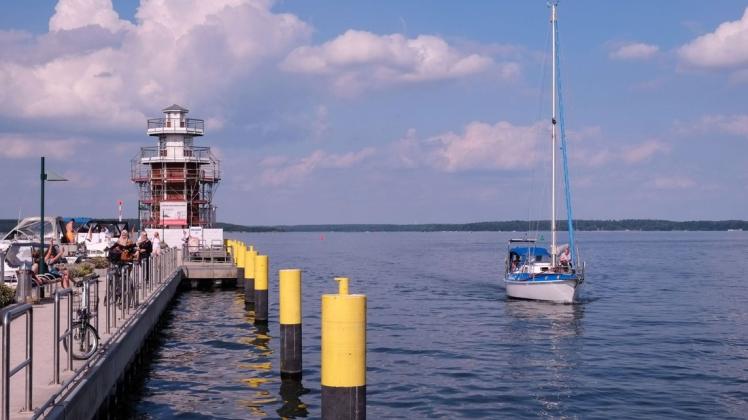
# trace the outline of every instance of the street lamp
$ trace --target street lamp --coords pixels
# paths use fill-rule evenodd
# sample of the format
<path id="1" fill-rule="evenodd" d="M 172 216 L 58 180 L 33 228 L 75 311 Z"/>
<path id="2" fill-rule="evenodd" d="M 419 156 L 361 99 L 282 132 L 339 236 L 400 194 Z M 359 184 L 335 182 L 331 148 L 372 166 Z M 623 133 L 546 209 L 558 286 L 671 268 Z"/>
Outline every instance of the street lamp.
<path id="1" fill-rule="evenodd" d="M 45 181 L 55 182 L 56 181 L 68 181 L 65 178 L 54 174 L 50 175 L 46 173 L 45 166 L 45 156 L 41 157 L 40 181 L 41 189 L 40 212 L 40 230 L 41 248 L 39 258 L 39 274 L 44 274 L 46 270 L 44 258 L 44 243 L 45 237 L 44 231 L 45 219 L 44 215 L 45 201 Z"/>

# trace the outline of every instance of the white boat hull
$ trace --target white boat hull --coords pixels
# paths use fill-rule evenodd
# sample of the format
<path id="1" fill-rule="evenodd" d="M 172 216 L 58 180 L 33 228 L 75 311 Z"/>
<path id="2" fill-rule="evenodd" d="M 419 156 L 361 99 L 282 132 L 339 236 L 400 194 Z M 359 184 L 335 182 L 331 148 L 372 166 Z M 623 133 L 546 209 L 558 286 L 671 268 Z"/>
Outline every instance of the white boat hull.
<path id="1" fill-rule="evenodd" d="M 517 281 L 505 280 L 506 293 L 507 297 L 532 300 L 556 302 L 557 303 L 573 303 L 576 299 L 581 288 L 581 284 L 577 278 L 570 280 L 538 281 Z"/>

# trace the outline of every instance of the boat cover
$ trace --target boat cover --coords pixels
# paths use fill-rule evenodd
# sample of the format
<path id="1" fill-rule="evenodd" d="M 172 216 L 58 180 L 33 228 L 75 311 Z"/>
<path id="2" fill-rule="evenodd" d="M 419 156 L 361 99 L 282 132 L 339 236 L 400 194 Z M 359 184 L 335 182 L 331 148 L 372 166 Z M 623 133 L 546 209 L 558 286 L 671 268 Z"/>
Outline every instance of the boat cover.
<path id="1" fill-rule="evenodd" d="M 529 255 L 532 256 L 540 256 L 549 257 L 551 256 L 549 252 L 546 248 L 538 247 L 530 247 L 524 246 L 526 247 L 514 247 L 510 249 L 510 253 L 518 254 L 523 258 Z"/>

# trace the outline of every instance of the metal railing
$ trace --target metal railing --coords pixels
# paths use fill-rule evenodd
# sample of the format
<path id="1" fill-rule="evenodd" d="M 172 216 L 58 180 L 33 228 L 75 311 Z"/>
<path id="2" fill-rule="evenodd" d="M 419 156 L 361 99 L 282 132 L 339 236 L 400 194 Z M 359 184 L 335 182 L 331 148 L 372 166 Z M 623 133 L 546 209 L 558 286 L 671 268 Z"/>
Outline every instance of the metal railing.
<path id="1" fill-rule="evenodd" d="M 0 374 L 2 378 L 2 419 L 6 420 L 10 418 L 10 378 L 23 369 L 26 368 L 25 404 L 24 411 L 32 411 L 32 392 L 33 384 L 32 380 L 33 364 L 33 308 L 31 304 L 20 304 L 10 308 L 3 314 L 2 329 L 2 339 L 4 351 L 2 361 L 2 370 Z M 10 369 L 10 329 L 12 321 L 26 314 L 26 350 L 25 359 L 16 366 Z"/>
<path id="2" fill-rule="evenodd" d="M 73 302 L 73 288 L 58 289 L 54 294 L 54 309 L 53 332 L 53 380 L 54 384 L 60 384 L 60 345 L 63 340 L 67 340 L 67 370 L 73 370 L 72 334 Z M 64 334 L 60 335 L 60 302 L 66 295 L 68 299 L 67 320 L 67 327 Z"/>
<path id="3" fill-rule="evenodd" d="M 227 247 L 222 240 L 212 240 L 209 245 L 207 241 L 201 240 L 198 246 L 192 245 L 183 246 L 183 260 L 186 262 L 208 262 L 212 263 L 217 262 L 232 262 L 232 258 L 228 251 Z"/>
<path id="4" fill-rule="evenodd" d="M 82 278 L 83 286 L 83 291 L 86 295 L 87 302 L 86 306 L 88 307 L 89 313 L 94 320 L 94 326 L 97 332 L 99 331 L 99 283 L 100 281 L 98 273 Z M 94 294 L 93 299 L 91 299 L 90 292 L 91 288 L 90 287 L 92 283 L 94 286 Z"/>
<path id="5" fill-rule="evenodd" d="M 161 256 L 155 255 L 150 256 L 150 265 L 140 264 L 137 269 L 133 268 L 133 274 L 129 275 L 117 282 L 111 282 L 113 270 L 107 270 L 107 288 L 105 302 L 107 313 L 107 334 L 111 333 L 110 326 L 111 316 L 114 312 L 114 323 L 116 328 L 116 313 L 117 305 L 115 299 L 110 298 L 110 293 L 115 290 L 115 286 L 122 287 L 121 292 L 127 287 L 134 291 L 139 291 L 144 298 L 140 300 L 131 299 L 132 304 L 137 301 L 141 303 L 138 307 L 127 308 L 124 293 L 122 297 L 122 305 L 127 313 L 133 312 L 132 316 L 123 319 L 118 329 L 101 342 L 101 348 L 105 349 L 112 343 L 117 341 L 139 317 L 142 312 L 160 295 L 161 290 L 167 286 L 167 281 L 171 279 L 181 265 L 180 252 L 176 249 L 172 248 L 164 251 Z M 95 355 L 76 367 L 71 376 L 64 381 L 59 389 L 51 395 L 49 399 L 35 410 L 34 417 L 41 417 L 58 401 L 64 398 L 72 389 L 71 385 L 91 366 L 97 361 L 99 357 Z M 146 270 L 150 271 L 149 278 L 144 277 Z M 95 291 L 98 300 L 98 283 Z M 148 293 L 143 292 L 146 288 Z"/>
<path id="6" fill-rule="evenodd" d="M 185 129 L 188 131 L 195 131 L 204 132 L 204 120 L 200 119 L 186 118 L 187 119 L 165 118 L 147 119 L 147 129 L 152 130 L 175 131 Z"/>

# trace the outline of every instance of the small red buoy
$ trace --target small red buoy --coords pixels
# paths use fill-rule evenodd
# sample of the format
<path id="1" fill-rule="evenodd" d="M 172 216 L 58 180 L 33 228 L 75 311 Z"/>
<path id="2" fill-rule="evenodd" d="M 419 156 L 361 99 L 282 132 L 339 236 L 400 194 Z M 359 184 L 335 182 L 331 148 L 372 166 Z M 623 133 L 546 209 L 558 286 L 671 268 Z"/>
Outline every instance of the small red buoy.
<path id="1" fill-rule="evenodd" d="M 323 234 L 321 235 L 320 236 L 320 240 L 324 240 L 325 238 Z"/>

